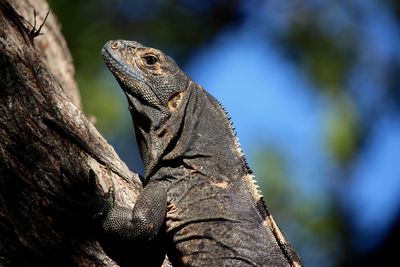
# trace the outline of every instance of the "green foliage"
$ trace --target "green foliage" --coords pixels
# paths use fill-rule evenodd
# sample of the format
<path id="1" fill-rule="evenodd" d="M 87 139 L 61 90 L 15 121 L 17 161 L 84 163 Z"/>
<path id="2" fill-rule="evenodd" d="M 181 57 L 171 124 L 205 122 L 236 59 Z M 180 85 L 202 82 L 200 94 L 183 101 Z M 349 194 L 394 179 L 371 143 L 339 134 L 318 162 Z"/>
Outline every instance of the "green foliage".
<path id="1" fill-rule="evenodd" d="M 318 25 L 316 21 L 312 21 L 305 19 L 303 23 L 292 25 L 293 28 L 289 31 L 286 42 L 292 49 L 297 50 L 296 54 L 301 65 L 309 74 L 316 84 L 317 88 L 338 93 L 342 92 L 342 86 L 351 65 L 352 53 L 348 42 L 351 42 L 351 33 L 346 40 L 346 45 L 344 45 L 337 40 L 337 36 L 332 36 L 328 33 L 320 30 L 315 27 Z"/>
<path id="2" fill-rule="evenodd" d="M 131 123 L 127 113 L 127 104 L 123 105 L 124 101 L 122 93 L 117 85 L 111 83 L 113 77 L 109 76 L 109 80 L 104 79 L 100 75 L 98 79 L 88 78 L 79 74 L 76 77 L 80 87 L 86 89 L 80 91 L 85 113 L 92 116 L 95 116 L 96 120 L 96 126 L 107 136 L 111 136 L 119 132 L 123 132 L 125 127 Z"/>
<path id="3" fill-rule="evenodd" d="M 64 1 L 50 0 L 49 4 L 61 21 L 63 33 L 73 56 L 77 82 L 81 93 L 84 112 L 96 118 L 96 125 L 101 132 L 107 136 L 122 130 L 125 111 L 121 105 L 121 93 L 118 88 L 105 78 L 102 73 L 105 69 L 101 56 L 101 49 L 105 42 L 112 36 L 118 35 L 118 30 L 112 23 L 108 23 L 110 19 L 110 14 L 105 12 L 105 8 L 104 1 L 79 1 L 75 0 L 69 1 Z M 111 75 L 107 78 L 112 78 Z"/>
<path id="4" fill-rule="evenodd" d="M 327 116 L 326 129 L 326 137 L 328 149 L 339 164 L 345 166 L 353 161 L 351 160 L 355 158 L 359 150 L 360 144 L 360 128 L 356 109 L 355 108 L 350 97 L 344 92 L 335 100 L 332 104 L 333 106 Z"/>
<path id="5" fill-rule="evenodd" d="M 298 65 L 300 70 L 304 71 L 315 85 L 316 88 L 322 96 L 326 98 L 329 105 L 329 110 L 326 115 L 326 145 L 333 158 L 342 166 L 346 166 L 352 163 L 354 159 L 358 155 L 360 147 L 360 124 L 357 113 L 359 108 L 350 94 L 350 89 L 348 85 L 349 74 L 354 66 L 355 62 L 357 45 L 357 34 L 353 23 L 343 23 L 339 26 L 335 25 L 331 25 L 332 29 L 326 26 L 327 22 L 322 19 L 324 15 L 328 15 L 331 9 L 340 8 L 334 3 L 326 4 L 327 8 L 321 8 L 320 14 L 313 14 L 317 11 L 312 8 L 303 10 L 303 12 L 296 13 L 289 24 L 290 28 L 282 37 L 283 42 L 292 55 Z"/>

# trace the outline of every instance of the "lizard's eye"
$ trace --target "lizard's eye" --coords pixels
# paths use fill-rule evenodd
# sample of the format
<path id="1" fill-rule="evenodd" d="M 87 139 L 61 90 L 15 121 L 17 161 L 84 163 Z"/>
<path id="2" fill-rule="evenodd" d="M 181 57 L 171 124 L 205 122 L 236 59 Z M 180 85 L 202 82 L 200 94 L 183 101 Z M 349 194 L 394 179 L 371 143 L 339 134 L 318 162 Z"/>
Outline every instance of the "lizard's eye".
<path id="1" fill-rule="evenodd" d="M 157 57 L 156 57 L 152 55 L 147 55 L 143 57 L 147 65 L 152 65 L 156 64 L 158 60 Z"/>

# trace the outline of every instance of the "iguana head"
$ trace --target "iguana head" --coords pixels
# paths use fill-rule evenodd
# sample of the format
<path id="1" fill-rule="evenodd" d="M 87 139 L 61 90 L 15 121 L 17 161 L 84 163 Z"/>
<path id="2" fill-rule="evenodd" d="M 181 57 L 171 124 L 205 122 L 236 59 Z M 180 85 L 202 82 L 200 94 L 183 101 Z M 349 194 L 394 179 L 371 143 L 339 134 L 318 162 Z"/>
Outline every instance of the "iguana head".
<path id="1" fill-rule="evenodd" d="M 167 144 L 157 136 L 157 130 L 163 127 L 166 122 L 174 113 L 178 111 L 181 105 L 190 80 L 188 76 L 180 70 L 174 60 L 159 50 L 144 46 L 136 41 L 117 40 L 108 42 L 103 46 L 102 54 L 105 62 L 116 78 L 127 97 L 139 145 L 139 147 L 145 167 L 145 172 L 149 172 L 149 168 L 153 166 Z"/>
<path id="2" fill-rule="evenodd" d="M 116 40 L 107 42 L 103 48 L 102 54 L 107 65 L 119 82 L 122 88 L 127 95 L 129 100 L 139 101 L 141 106 L 146 106 L 153 109 L 160 115 L 151 114 L 151 119 L 158 118 L 153 123 L 155 128 L 160 127 L 162 120 L 177 109 L 183 91 L 186 89 L 189 79 L 179 68 L 174 60 L 159 50 L 144 46 L 136 41 Z M 142 112 L 144 116 L 146 112 Z"/>

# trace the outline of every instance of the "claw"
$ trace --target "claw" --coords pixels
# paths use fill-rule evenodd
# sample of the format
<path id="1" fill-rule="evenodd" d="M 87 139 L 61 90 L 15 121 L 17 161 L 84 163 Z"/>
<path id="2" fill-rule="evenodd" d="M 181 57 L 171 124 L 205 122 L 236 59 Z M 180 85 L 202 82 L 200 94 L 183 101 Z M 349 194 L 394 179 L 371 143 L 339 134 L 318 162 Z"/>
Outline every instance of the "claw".
<path id="1" fill-rule="evenodd" d="M 111 209 L 114 205 L 115 201 L 115 187 L 113 183 L 112 186 L 111 186 L 106 194 L 106 198 L 104 206 L 96 213 L 94 214 L 93 219 L 97 220 L 101 220 L 106 218 L 107 215 Z"/>
<path id="2" fill-rule="evenodd" d="M 112 204 L 113 205 L 115 201 L 115 187 L 113 183 L 112 186 L 111 186 L 106 194 L 107 200 L 107 202 L 111 202 Z"/>

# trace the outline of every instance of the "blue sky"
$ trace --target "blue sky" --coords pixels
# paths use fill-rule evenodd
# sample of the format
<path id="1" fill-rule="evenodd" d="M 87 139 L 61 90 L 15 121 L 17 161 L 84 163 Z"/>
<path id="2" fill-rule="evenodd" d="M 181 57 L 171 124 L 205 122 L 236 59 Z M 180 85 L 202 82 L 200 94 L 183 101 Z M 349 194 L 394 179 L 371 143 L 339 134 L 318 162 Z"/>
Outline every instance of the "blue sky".
<path id="1" fill-rule="evenodd" d="M 353 214 L 359 236 L 364 237 L 355 240 L 356 243 L 363 248 L 368 248 L 375 243 L 379 235 L 384 234 L 388 227 L 390 227 L 393 219 L 397 216 L 400 209 L 400 170 L 399 166 L 400 152 L 400 118 L 397 116 L 388 115 L 378 122 L 373 129 L 373 137 L 371 143 L 366 149 L 356 164 L 355 170 L 349 184 L 344 200 L 349 203 L 350 213 Z"/>

